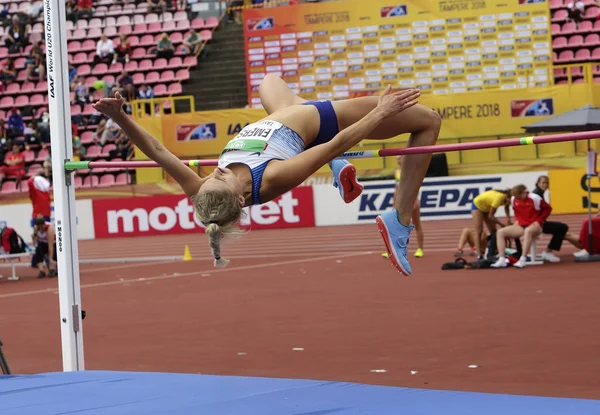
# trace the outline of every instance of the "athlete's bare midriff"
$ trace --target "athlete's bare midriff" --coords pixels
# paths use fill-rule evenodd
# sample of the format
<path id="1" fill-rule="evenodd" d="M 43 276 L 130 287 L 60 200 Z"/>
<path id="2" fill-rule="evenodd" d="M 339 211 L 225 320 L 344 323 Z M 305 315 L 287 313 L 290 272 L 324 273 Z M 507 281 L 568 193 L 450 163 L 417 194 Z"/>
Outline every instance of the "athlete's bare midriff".
<path id="1" fill-rule="evenodd" d="M 278 111 L 264 118 L 265 119 L 279 122 L 297 133 L 303 140 L 306 146 L 307 146 L 317 137 L 320 126 L 320 119 L 318 111 L 313 105 L 293 105 Z"/>

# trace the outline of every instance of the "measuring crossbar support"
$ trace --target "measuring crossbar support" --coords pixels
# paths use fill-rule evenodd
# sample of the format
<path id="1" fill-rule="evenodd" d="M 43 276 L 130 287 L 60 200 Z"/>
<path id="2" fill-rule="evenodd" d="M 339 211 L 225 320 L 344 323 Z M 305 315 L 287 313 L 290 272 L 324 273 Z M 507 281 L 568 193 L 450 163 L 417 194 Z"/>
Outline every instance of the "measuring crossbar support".
<path id="1" fill-rule="evenodd" d="M 592 139 L 600 138 L 600 131 L 583 132 L 541 136 L 533 136 L 510 139 L 494 140 L 452 144 L 388 149 L 370 150 L 350 152 L 343 153 L 338 159 L 352 159 L 369 158 L 416 154 L 424 154 L 448 152 L 483 149 L 520 146 Z M 95 161 L 75 162 L 69 161 L 65 163 L 65 169 L 69 171 L 81 169 L 106 168 L 124 167 L 127 168 L 151 168 L 160 167 L 155 161 L 140 161 L 118 162 Z M 192 167 L 201 166 L 216 166 L 219 160 L 206 160 L 182 160 L 182 163 Z"/>

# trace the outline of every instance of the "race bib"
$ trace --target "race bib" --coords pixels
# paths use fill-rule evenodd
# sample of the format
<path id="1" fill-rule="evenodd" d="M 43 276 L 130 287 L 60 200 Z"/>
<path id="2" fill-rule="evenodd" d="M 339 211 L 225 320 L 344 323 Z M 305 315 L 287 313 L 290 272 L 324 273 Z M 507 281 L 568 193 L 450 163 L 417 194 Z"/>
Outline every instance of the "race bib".
<path id="1" fill-rule="evenodd" d="M 226 145 L 223 151 L 240 150 L 255 153 L 261 153 L 266 149 L 268 141 L 273 135 L 275 131 L 283 126 L 281 123 L 269 120 L 264 120 L 247 126 L 234 138 Z"/>

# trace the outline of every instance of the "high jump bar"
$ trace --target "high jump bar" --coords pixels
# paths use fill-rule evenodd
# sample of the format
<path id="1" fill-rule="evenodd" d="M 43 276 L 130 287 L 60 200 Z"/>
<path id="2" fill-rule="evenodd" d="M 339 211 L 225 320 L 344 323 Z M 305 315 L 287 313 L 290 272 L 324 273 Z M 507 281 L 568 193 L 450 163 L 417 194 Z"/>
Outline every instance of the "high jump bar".
<path id="1" fill-rule="evenodd" d="M 541 136 L 530 136 L 510 139 L 482 141 L 467 143 L 460 143 L 441 145 L 423 146 L 400 148 L 357 151 L 344 153 L 337 158 L 345 159 L 371 158 L 415 154 L 423 154 L 447 152 L 472 150 L 530 145 L 593 139 L 600 138 L 600 131 L 570 133 Z M 82 169 L 123 167 L 132 168 L 145 168 L 160 167 L 155 161 L 137 161 L 117 162 L 95 161 L 67 161 L 64 168 L 69 171 Z M 182 163 L 191 167 L 204 166 L 216 166 L 219 160 L 182 160 Z"/>

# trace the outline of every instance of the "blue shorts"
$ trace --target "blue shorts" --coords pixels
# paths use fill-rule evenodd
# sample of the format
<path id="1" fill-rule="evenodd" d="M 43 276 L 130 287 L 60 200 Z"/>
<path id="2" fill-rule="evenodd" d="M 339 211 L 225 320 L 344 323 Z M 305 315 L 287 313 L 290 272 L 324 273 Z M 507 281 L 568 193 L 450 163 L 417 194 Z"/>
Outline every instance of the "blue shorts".
<path id="1" fill-rule="evenodd" d="M 338 119 L 332 104 L 331 101 L 321 100 L 323 101 L 307 101 L 301 105 L 312 105 L 316 107 L 319 113 L 320 119 L 320 126 L 318 135 L 315 139 L 307 148 L 311 148 L 317 145 L 323 144 L 328 142 L 339 133 Z"/>
<path id="2" fill-rule="evenodd" d="M 35 225 L 36 218 L 32 218 L 30 222 L 30 226 L 33 228 Z M 48 216 L 44 216 L 45 223 L 46 222 L 51 222 L 51 218 Z"/>
<path id="3" fill-rule="evenodd" d="M 489 213 L 486 211 L 484 211 L 477 207 L 475 203 L 473 202 L 472 201 L 471 210 L 471 211 L 475 211 L 475 210 L 479 211 L 483 213 Z"/>

